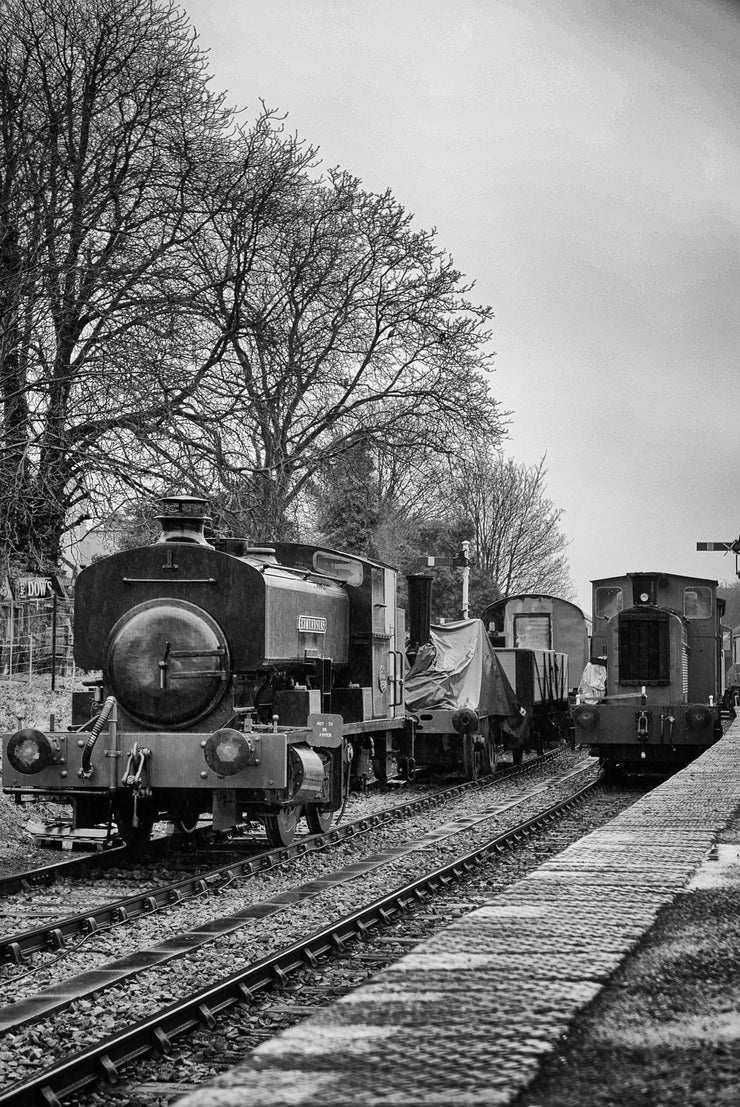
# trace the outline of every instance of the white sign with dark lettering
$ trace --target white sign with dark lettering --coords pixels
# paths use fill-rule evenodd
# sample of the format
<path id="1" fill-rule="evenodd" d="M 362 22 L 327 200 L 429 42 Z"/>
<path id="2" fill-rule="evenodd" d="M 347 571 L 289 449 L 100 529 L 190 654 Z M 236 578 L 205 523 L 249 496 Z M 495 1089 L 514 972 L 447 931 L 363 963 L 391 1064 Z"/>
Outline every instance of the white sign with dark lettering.
<path id="1" fill-rule="evenodd" d="M 307 736 L 307 743 L 311 746 L 317 746 L 325 748 L 336 748 L 342 744 L 343 720 L 342 715 L 325 713 L 313 713 L 308 716 L 308 724 L 309 732 Z"/>
<path id="2" fill-rule="evenodd" d="M 15 582 L 16 597 L 19 601 L 23 601 L 35 599 L 43 599 L 53 595 L 53 589 L 51 579 L 47 577 L 34 577 L 30 578 L 18 578 Z"/>
<path id="3" fill-rule="evenodd" d="M 298 631 L 302 633 L 313 634 L 325 634 L 327 629 L 327 622 L 326 618 L 307 615 L 300 615 L 298 618 Z"/>

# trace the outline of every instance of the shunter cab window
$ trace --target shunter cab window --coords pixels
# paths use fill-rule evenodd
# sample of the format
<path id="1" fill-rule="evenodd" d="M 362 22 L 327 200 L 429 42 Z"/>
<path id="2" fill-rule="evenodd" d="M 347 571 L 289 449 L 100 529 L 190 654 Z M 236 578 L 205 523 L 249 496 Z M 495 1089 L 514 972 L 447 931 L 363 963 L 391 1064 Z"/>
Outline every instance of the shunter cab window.
<path id="1" fill-rule="evenodd" d="M 610 618 L 623 610 L 623 593 L 621 587 L 608 587 L 597 587 L 595 591 L 595 616 L 603 618 Z"/>
<path id="2" fill-rule="evenodd" d="M 684 589 L 684 616 L 688 619 L 706 619 L 712 617 L 712 589 L 708 586 L 693 585 Z"/>
<path id="3" fill-rule="evenodd" d="M 514 615 L 514 645 L 518 648 L 543 649 L 548 650 L 552 648 L 550 615 L 546 613 L 537 614 Z"/>

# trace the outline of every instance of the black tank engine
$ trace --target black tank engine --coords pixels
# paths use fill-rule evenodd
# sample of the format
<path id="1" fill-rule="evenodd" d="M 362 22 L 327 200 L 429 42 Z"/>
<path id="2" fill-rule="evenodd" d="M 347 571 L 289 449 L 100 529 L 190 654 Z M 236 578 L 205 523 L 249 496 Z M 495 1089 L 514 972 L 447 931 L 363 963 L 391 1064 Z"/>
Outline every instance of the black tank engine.
<path id="1" fill-rule="evenodd" d="M 193 497 L 167 497 L 162 504 L 160 540 L 153 545 L 117 553 L 82 570 L 75 587 L 75 661 L 80 668 L 96 675 L 88 693 L 75 693 L 75 731 L 52 733 L 24 727 L 3 742 L 3 790 L 72 802 L 75 826 L 93 825 L 113 815 L 125 840 L 146 840 L 156 819 L 169 818 L 183 829 L 192 828 L 202 814 L 211 813 L 214 829 L 226 828 L 247 817 L 262 820 L 273 843 L 289 842 L 303 813 L 313 831 L 325 830 L 344 799 L 351 771 L 366 771 L 371 755 L 378 773 L 403 771 L 413 749 L 413 735 L 403 711 L 403 613 L 395 610 L 396 573 L 388 567 L 310 545 L 284 544 L 255 548 L 238 539 L 208 540 L 205 535 L 207 501 Z"/>

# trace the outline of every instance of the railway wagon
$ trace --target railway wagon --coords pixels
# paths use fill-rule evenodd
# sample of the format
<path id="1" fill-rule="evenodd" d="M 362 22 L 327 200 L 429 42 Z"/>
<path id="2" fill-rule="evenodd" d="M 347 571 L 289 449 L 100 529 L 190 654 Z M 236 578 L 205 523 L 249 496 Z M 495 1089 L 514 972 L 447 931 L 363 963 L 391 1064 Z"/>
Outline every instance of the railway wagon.
<path id="1" fill-rule="evenodd" d="M 72 803 L 74 830 L 114 819 L 126 842 L 146 842 L 156 819 L 169 818 L 183 830 L 193 829 L 202 814 L 210 814 L 215 829 L 225 829 L 246 818 L 263 821 L 272 843 L 289 843 L 303 814 L 314 833 L 326 829 L 345 798 L 351 772 L 368 773 L 371 761 L 380 776 L 413 771 L 413 723 L 403 712 L 404 618 L 396 608 L 396 574 L 393 568 L 316 546 L 281 543 L 273 547 L 251 547 L 242 539 L 209 540 L 205 534 L 207 502 L 200 497 L 172 496 L 162 500 L 161 537 L 156 543 L 103 558 L 80 572 L 75 589 L 75 661 L 82 669 L 95 672 L 88 695 L 75 697 L 73 731 L 53 733 L 25 727 L 3 738 L 3 790 L 17 796 Z"/>
<path id="2" fill-rule="evenodd" d="M 535 746 L 540 753 L 548 743 L 559 741 L 567 736 L 569 716 L 568 671 L 568 655 L 552 650 L 524 648 L 496 648 L 495 653 L 500 665 L 517 697 L 517 701 L 526 711 L 530 719 L 530 744 Z M 523 751 L 520 746 L 513 751 L 515 764 L 520 761 Z"/>
<path id="3" fill-rule="evenodd" d="M 526 709 L 531 719 L 531 743 L 541 749 L 543 745 L 566 736 L 569 729 L 569 698 L 573 694 L 589 657 L 590 623 L 580 608 L 572 602 L 550 595 L 528 593 L 508 597 L 494 602 L 485 608 L 481 617 L 487 628 L 491 642 L 520 704 Z"/>
<path id="4" fill-rule="evenodd" d="M 717 596 L 717 581 L 668 573 L 642 572 L 593 580 L 593 630 L 592 655 L 603 662 L 606 672 L 605 695 L 595 702 L 581 702 L 572 711 L 577 741 L 585 745 L 610 769 L 667 772 L 684 766 L 721 737 L 720 707 L 722 656 L 721 616 L 724 604 Z"/>
<path id="5" fill-rule="evenodd" d="M 429 625 L 427 634 L 428 640 L 420 649 L 406 679 L 406 706 L 416 719 L 415 756 L 418 763 L 440 770 L 462 768 L 466 778 L 472 780 L 494 771 L 497 760 L 497 747 L 518 736 L 525 724 L 526 716 L 515 696 L 489 640 L 482 620 L 470 619 L 442 625 Z"/>
<path id="6" fill-rule="evenodd" d="M 486 607 L 481 616 L 488 630 L 494 648 L 553 650 L 567 655 L 568 663 L 567 687 L 576 686 L 589 657 L 590 622 L 580 608 L 572 602 L 551 595 L 535 594 L 520 594 L 496 601 Z"/>

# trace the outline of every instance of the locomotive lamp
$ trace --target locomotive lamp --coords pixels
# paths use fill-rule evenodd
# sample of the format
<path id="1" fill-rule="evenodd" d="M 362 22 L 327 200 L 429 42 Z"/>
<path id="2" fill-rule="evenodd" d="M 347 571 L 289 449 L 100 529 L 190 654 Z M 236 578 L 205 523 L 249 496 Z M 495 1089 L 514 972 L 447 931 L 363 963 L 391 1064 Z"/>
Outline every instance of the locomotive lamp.
<path id="1" fill-rule="evenodd" d="M 23 728 L 12 735 L 8 741 L 7 750 L 7 758 L 12 767 L 18 772 L 29 775 L 38 773 L 58 760 L 60 749 L 59 744 L 53 737 L 33 728 Z"/>
<path id="2" fill-rule="evenodd" d="M 261 763 L 256 744 L 261 740 L 250 733 L 241 732 L 231 728 L 222 728 L 212 733 L 204 744 L 204 756 L 209 768 L 219 776 L 230 776 L 239 772 L 247 766 Z"/>

